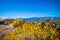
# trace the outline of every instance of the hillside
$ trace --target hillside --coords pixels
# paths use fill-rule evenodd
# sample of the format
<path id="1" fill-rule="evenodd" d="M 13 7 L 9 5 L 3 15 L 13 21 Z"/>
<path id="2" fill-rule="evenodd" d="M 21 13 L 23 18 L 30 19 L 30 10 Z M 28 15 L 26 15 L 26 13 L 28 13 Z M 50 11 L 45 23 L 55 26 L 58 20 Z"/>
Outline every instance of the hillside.
<path id="1" fill-rule="evenodd" d="M 59 37 L 60 33 L 59 34 L 60 30 L 60 19 L 59 21 L 51 22 L 47 21 L 43 22 L 28 22 L 21 20 L 16 20 L 18 19 L 15 20 L 11 23 L 14 28 L 15 29 L 11 30 L 13 31 L 8 34 L 4 36 L 4 40 L 59 40 L 60 36 Z"/>
<path id="2" fill-rule="evenodd" d="M 49 17 L 42 17 L 42 18 L 39 17 L 33 17 L 33 18 L 19 18 L 19 19 L 14 19 L 13 21 L 11 18 L 10 20 L 6 19 L 0 21 L 0 40 L 59 40 L 60 36 L 59 36 L 60 35 L 60 17 L 55 17 L 53 18 L 53 17 L 52 18 L 51 17 L 49 18 Z M 40 20 L 41 19 L 41 20 Z M 11 20 L 12 20 L 12 21 Z"/>

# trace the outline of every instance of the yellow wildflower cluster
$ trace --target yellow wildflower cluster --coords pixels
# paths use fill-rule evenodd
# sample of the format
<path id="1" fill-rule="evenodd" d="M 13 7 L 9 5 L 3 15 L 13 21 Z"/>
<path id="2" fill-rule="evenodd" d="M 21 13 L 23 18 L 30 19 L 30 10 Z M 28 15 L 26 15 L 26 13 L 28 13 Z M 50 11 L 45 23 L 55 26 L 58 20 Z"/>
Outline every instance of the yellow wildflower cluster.
<path id="1" fill-rule="evenodd" d="M 57 32 L 56 28 L 48 26 L 50 24 L 46 22 L 45 21 L 46 26 L 42 27 L 40 26 L 42 25 L 41 22 L 27 22 L 20 20 L 14 20 L 12 23 L 12 24 L 15 28 L 14 27 L 13 31 L 8 34 L 4 36 L 4 40 L 59 40 L 59 36 L 60 38 L 59 33 L 60 32 Z M 48 25 L 47 26 L 47 24 L 48 24 Z"/>

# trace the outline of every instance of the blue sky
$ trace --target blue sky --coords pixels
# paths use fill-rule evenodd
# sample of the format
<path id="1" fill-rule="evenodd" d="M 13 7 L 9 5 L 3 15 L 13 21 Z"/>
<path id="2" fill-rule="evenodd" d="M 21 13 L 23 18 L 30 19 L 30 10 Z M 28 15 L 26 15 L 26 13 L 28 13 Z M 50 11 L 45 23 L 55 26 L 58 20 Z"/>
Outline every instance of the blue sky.
<path id="1" fill-rule="evenodd" d="M 25 18 L 30 17 L 48 17 L 46 16 L 51 17 L 57 16 L 55 17 L 60 17 L 60 1 L 58 0 L 0 0 L 0 17 L 3 18 L 16 18 L 21 17 Z"/>

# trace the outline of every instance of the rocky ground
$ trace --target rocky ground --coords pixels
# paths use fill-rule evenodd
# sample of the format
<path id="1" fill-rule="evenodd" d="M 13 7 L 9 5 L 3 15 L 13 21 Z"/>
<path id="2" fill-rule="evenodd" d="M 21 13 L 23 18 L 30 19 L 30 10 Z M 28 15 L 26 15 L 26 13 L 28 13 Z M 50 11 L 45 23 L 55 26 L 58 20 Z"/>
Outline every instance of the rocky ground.
<path id="1" fill-rule="evenodd" d="M 7 34 L 13 30 L 13 28 L 11 24 L 7 25 L 0 25 L 0 40 L 3 40 L 3 37 Z"/>

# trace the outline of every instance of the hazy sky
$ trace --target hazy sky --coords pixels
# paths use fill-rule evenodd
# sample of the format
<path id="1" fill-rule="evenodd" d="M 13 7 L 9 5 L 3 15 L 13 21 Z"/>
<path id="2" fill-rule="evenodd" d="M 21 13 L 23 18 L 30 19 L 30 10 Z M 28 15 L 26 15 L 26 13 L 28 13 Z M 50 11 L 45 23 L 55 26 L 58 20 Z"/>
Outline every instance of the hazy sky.
<path id="1" fill-rule="evenodd" d="M 51 17 L 51 16 L 55 17 L 53 16 L 59 16 L 60 18 L 60 1 L 58 0 L 0 0 L 0 17 L 5 18 L 5 17 L 10 18 L 25 17 L 23 18 L 30 17 L 44 17 L 47 16 L 45 17 L 49 16 Z"/>

